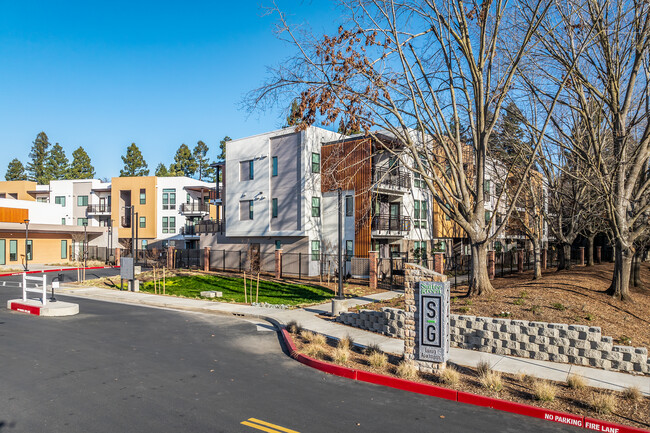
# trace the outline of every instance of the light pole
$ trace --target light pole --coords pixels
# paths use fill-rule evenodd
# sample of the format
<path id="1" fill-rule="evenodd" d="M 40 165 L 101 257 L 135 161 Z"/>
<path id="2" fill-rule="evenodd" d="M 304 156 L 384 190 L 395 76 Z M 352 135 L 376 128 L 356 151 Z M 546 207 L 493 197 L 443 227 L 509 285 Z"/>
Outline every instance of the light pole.
<path id="1" fill-rule="evenodd" d="M 88 244 L 87 237 L 87 226 L 88 224 L 86 220 L 83 225 L 84 227 L 84 268 L 88 267 L 87 266 L 88 247 L 87 242 Z"/>
<path id="2" fill-rule="evenodd" d="M 28 258 L 29 260 L 28 251 L 28 228 L 30 220 L 25 218 L 24 222 L 26 226 L 25 243 L 25 271 L 28 271 Z"/>

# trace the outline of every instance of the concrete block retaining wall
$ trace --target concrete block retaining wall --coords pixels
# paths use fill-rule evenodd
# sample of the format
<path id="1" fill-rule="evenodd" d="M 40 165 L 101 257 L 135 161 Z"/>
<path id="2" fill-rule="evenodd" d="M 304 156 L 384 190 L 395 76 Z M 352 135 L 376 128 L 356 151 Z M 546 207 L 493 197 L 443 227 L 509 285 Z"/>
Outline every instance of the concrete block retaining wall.
<path id="1" fill-rule="evenodd" d="M 491 353 L 588 366 L 610 370 L 650 374 L 650 362 L 646 348 L 614 345 L 612 337 L 602 336 L 600 327 L 595 327 L 495 318 L 490 318 L 452 314 L 450 319 L 451 346 L 482 351 Z M 398 338 L 404 338 L 404 324 L 409 315 L 405 311 L 393 308 L 382 308 L 382 311 L 361 310 L 357 313 L 343 313 L 336 320 L 348 325 Z"/>

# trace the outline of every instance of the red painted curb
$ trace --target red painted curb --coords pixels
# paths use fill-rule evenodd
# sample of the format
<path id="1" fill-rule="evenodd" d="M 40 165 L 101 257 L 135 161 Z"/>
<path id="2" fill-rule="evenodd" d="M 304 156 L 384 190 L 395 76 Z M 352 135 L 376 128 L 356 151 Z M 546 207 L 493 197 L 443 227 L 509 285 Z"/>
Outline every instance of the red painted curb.
<path id="1" fill-rule="evenodd" d="M 20 312 L 26 313 L 39 316 L 40 314 L 40 307 L 19 303 L 21 302 L 12 302 L 10 305 L 10 309 L 15 311 Z"/>
<path id="2" fill-rule="evenodd" d="M 532 417 L 543 419 L 549 421 L 570 425 L 601 432 L 614 433 L 646 433 L 650 431 L 633 427 L 626 426 L 572 414 L 545 409 L 534 406 L 497 399 L 406 380 L 364 371 L 351 369 L 328 363 L 308 357 L 297 352 L 295 344 L 288 331 L 283 328 L 281 333 L 285 342 L 290 349 L 291 356 L 301 363 L 324 372 L 352 379 L 391 387 L 402 390 L 446 399 Z"/>
<path id="3" fill-rule="evenodd" d="M 457 391 L 446 388 L 420 383 L 369 372 L 358 370 L 357 373 L 357 380 L 386 386 L 407 391 L 446 399 L 456 401 L 457 399 Z"/>
<path id="4" fill-rule="evenodd" d="M 83 269 L 90 270 L 97 269 L 120 268 L 120 266 L 95 266 L 97 267 L 75 268 L 66 268 L 52 269 L 44 270 L 28 271 L 23 273 L 29 274 L 46 273 L 66 271 L 73 271 L 79 269 Z M 24 272 L 15 272 L 13 273 L 0 274 L 0 278 L 1 277 L 20 275 Z"/>

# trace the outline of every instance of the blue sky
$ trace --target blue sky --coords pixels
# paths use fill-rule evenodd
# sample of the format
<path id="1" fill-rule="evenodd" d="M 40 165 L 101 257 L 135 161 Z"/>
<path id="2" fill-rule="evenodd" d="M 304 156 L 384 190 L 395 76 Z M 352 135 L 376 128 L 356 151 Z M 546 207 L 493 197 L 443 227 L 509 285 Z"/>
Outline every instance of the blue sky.
<path id="1" fill-rule="evenodd" d="M 123 165 L 120 157 L 132 141 L 139 146 L 152 172 L 159 162 L 169 163 L 180 144 L 185 143 L 192 147 L 201 139 L 209 145 L 211 160 L 218 156 L 218 141 L 226 135 L 236 138 L 259 133 L 281 126 L 283 114 L 278 111 L 249 115 L 239 107 L 244 94 L 260 85 L 266 76 L 266 68 L 293 54 L 292 47 L 274 37 L 273 28 L 278 16 L 264 16 L 263 6 L 271 6 L 270 0 L 246 2 L 171 2 L 158 1 L 64 2 L 0 1 L 0 98 L 0 176 L 3 181 L 8 161 L 18 157 L 25 165 L 32 142 L 40 131 L 46 131 L 51 143 L 60 142 L 70 160 L 73 150 L 82 145 L 89 153 L 98 177 L 118 176 Z M 316 34 L 335 31 L 340 13 L 331 2 L 320 0 L 297 2 L 278 0 L 277 5 L 288 14 L 291 21 L 310 27 Z"/>

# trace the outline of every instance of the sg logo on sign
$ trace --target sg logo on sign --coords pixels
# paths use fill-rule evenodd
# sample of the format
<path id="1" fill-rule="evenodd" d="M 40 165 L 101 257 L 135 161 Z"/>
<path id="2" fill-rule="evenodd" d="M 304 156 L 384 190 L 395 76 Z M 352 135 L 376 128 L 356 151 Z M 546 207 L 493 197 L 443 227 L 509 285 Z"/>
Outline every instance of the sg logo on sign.
<path id="1" fill-rule="evenodd" d="M 441 330 L 442 326 L 441 309 L 441 300 L 439 296 L 429 296 L 423 295 L 421 299 L 421 340 L 422 345 L 440 348 L 441 346 Z"/>

